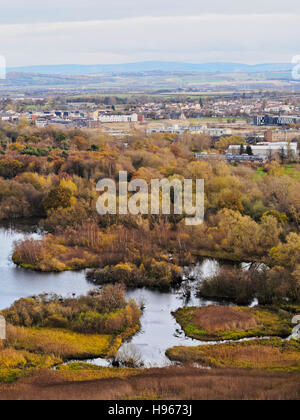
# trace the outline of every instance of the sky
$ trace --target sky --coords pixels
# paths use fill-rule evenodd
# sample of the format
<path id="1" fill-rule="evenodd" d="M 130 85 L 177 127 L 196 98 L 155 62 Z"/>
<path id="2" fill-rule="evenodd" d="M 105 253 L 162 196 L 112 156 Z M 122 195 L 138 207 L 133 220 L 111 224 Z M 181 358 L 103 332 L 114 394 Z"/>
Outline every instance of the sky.
<path id="1" fill-rule="evenodd" d="M 300 54 L 300 0 L 243 0 L 110 0 L 52 0 L 46 3 L 39 0 L 11 0 L 1 5 L 0 22 L 0 55 L 5 58 L 8 67 L 35 65 L 64 64 L 109 64 L 144 61 L 180 61 L 196 63 L 213 62 L 237 62 L 250 64 L 272 62 L 291 62 L 293 56 Z"/>

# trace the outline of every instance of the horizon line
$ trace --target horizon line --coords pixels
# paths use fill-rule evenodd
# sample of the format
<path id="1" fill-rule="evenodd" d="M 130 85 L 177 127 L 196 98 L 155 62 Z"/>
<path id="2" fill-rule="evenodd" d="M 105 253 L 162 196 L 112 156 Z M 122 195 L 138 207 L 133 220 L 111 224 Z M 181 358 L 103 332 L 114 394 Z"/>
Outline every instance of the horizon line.
<path id="1" fill-rule="evenodd" d="M 253 66 L 271 64 L 288 64 L 292 65 L 292 63 L 287 61 L 268 61 L 251 63 L 236 61 L 212 61 L 194 62 L 190 61 L 164 60 L 158 60 L 153 59 L 153 60 L 128 61 L 114 63 L 94 63 L 82 64 L 74 62 L 70 63 L 62 63 L 40 64 L 24 64 L 6 67 L 9 69 L 11 68 L 34 67 L 59 66 L 114 66 L 130 64 L 156 63 L 182 64 L 198 65 L 213 64 L 233 64 L 238 65 Z"/>

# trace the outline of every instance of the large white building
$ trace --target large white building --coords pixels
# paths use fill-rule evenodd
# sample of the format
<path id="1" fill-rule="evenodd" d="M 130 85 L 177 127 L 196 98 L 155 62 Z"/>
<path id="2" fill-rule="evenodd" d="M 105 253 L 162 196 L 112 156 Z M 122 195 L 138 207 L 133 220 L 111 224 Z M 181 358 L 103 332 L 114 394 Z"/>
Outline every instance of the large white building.
<path id="1" fill-rule="evenodd" d="M 203 125 L 197 125 L 187 126 L 175 124 L 168 127 L 158 127 L 148 130 L 148 134 L 157 133 L 182 134 L 188 132 L 192 134 L 206 134 L 211 136 L 216 137 L 228 136 L 232 134 L 232 130 L 225 128 L 208 128 Z"/>
<path id="2" fill-rule="evenodd" d="M 123 123 L 134 122 L 138 122 L 138 116 L 136 113 L 130 114 L 122 114 L 104 113 L 100 113 L 99 111 L 98 115 L 94 115 L 94 121 L 98 121 L 104 123 Z"/>
<path id="3" fill-rule="evenodd" d="M 281 142 L 273 143 L 269 143 L 259 143 L 255 145 L 250 145 L 254 156 L 260 156 L 264 158 L 273 158 L 277 155 L 281 155 L 284 153 L 285 157 L 291 155 L 296 158 L 298 155 L 298 144 L 296 143 Z M 239 145 L 230 145 L 227 152 L 233 155 L 237 155 L 240 154 L 241 146 Z"/>

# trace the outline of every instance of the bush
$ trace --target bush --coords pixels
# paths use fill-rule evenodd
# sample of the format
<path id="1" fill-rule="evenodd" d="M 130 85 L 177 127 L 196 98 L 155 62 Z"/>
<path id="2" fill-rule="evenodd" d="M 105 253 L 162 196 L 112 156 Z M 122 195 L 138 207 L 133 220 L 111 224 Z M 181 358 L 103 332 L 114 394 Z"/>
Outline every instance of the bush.
<path id="1" fill-rule="evenodd" d="M 59 187 L 52 189 L 46 197 L 44 198 L 43 203 L 44 209 L 47 211 L 51 209 L 57 209 L 61 207 L 63 208 L 67 208 L 71 206 L 72 192 L 68 188 L 64 188 L 60 186 Z"/>
<path id="2" fill-rule="evenodd" d="M 142 359 L 142 355 L 138 348 L 132 344 L 126 344 L 122 346 L 122 347 L 118 352 L 115 360 L 120 366 L 124 366 L 128 368 L 140 368 L 144 366 L 144 363 Z"/>
<path id="3" fill-rule="evenodd" d="M 256 297 L 260 305 L 274 305 L 288 303 L 286 302 L 295 303 L 300 302 L 300 284 L 297 270 L 292 273 L 282 267 L 275 267 L 271 269 L 255 266 L 247 271 L 236 267 L 232 268 L 228 267 L 222 268 L 220 272 L 214 277 L 204 281 L 200 286 L 199 291 L 200 296 L 211 299 L 228 301 L 243 305 L 249 305 Z"/>
<path id="4" fill-rule="evenodd" d="M 100 290 L 94 291 L 87 296 L 82 296 L 76 299 L 64 299 L 55 295 L 42 295 L 27 299 L 21 299 L 13 304 L 11 308 L 7 309 L 3 313 L 9 323 L 16 326 L 31 327 L 66 328 L 73 331 L 86 334 L 115 334 L 123 332 L 128 328 L 133 328 L 138 325 L 141 313 L 133 299 L 128 304 L 125 299 L 125 290 L 123 286 L 119 285 L 109 285 Z"/>
<path id="5" fill-rule="evenodd" d="M 199 292 L 200 296 L 211 299 L 221 300 L 234 302 L 243 305 L 247 305 L 251 303 L 255 297 L 253 278 L 253 271 L 246 272 L 236 267 L 232 268 L 224 267 L 216 276 L 205 281 L 201 284 Z"/>
<path id="6" fill-rule="evenodd" d="M 115 266 L 109 266 L 104 269 L 99 269 L 88 272 L 87 277 L 88 279 L 96 284 L 105 284 L 109 283 L 114 284 L 120 282 L 124 283 L 128 287 L 144 287 L 157 288 L 163 290 L 167 290 L 179 283 L 182 283 L 182 271 L 180 267 L 163 261 L 159 262 L 152 260 L 138 267 L 134 264 L 126 263 L 122 263 Z"/>

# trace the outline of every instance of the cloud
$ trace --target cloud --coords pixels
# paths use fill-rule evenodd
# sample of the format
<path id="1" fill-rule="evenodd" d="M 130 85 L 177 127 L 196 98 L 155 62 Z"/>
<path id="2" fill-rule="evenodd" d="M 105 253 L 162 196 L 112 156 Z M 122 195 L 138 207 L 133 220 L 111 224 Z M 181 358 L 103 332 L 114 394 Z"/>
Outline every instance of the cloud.
<path id="1" fill-rule="evenodd" d="M 114 0 L 110 1 L 104 0 L 53 0 L 50 2 L 43 2 L 40 0 L 10 0 L 1 8 L 0 23 L 30 23 L 50 21 L 85 21 L 93 19 L 103 20 L 147 16 L 188 16 L 214 13 L 215 14 L 248 14 L 257 13 L 261 14 L 280 13 L 300 13 L 300 4 L 298 0 L 286 0 L 281 2 L 272 0 L 253 0 L 249 1 L 227 0 L 150 0 Z"/>
<path id="2" fill-rule="evenodd" d="M 214 61 L 263 62 L 290 61 L 292 56 L 300 52 L 298 49 L 300 38 L 299 30 L 300 14 L 206 14 L 186 16 L 176 16 L 138 17 L 67 22 L 56 22 L 29 24 L 18 24 L 0 25 L 0 36 L 3 41 L 0 47 L 0 54 L 6 56 L 9 66 L 36 64 L 66 64 L 70 63 L 87 64 L 97 64 L 149 60 L 173 60 L 197 62 Z"/>

